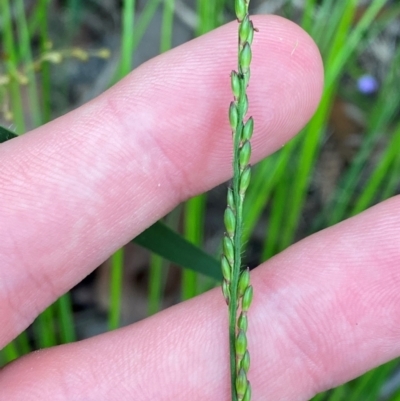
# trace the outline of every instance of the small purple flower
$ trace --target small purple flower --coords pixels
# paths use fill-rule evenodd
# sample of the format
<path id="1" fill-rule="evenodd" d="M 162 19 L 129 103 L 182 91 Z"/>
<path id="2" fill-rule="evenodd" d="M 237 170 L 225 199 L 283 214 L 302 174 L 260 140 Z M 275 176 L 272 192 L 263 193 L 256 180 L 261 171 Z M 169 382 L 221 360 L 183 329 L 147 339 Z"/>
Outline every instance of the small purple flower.
<path id="1" fill-rule="evenodd" d="M 367 74 L 366 74 L 362 76 L 357 80 L 357 86 L 359 91 L 364 94 L 369 95 L 375 93 L 378 89 L 379 85 L 377 80 L 374 76 Z"/>

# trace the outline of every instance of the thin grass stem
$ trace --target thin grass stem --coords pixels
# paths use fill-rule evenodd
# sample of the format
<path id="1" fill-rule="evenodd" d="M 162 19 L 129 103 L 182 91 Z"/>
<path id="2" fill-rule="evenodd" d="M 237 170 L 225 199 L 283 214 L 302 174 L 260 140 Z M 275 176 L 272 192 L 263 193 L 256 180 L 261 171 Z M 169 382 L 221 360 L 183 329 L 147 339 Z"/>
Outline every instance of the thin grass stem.
<path id="1" fill-rule="evenodd" d="M 31 40 L 25 13 L 24 0 L 15 0 L 17 17 L 16 19 L 19 37 L 20 57 L 25 66 L 25 71 L 28 81 L 27 86 L 28 84 L 29 107 L 31 112 L 33 127 L 39 127 L 42 123 L 42 119 L 35 73 L 31 67 L 33 64 L 33 60 L 31 46 Z"/>
<path id="2" fill-rule="evenodd" d="M 77 337 L 76 336 L 72 306 L 71 298 L 70 293 L 66 293 L 66 294 L 59 298 L 56 303 L 58 317 L 58 321 L 60 328 L 60 337 L 61 343 L 70 343 L 76 341 Z"/>
<path id="3" fill-rule="evenodd" d="M 9 84 L 8 83 L 11 102 L 11 109 L 13 117 L 13 121 L 16 127 L 16 133 L 21 134 L 26 131 L 25 124 L 25 120 L 23 110 L 22 99 L 20 89 L 20 75 L 18 69 L 18 62 L 14 37 L 10 5 L 10 0 L 4 0 L 0 2 L 0 8 L 3 24 L 3 38 L 2 42 L 4 51 L 7 55 L 5 63 L 8 75 L 12 78 Z"/>
<path id="4" fill-rule="evenodd" d="M 43 62 L 41 65 L 41 83 L 42 113 L 42 117 L 43 123 L 48 123 L 51 119 L 51 88 L 50 65 L 48 62 Z M 50 41 L 48 30 L 48 16 L 49 0 L 40 0 L 38 5 L 39 25 L 39 30 L 40 50 L 43 54 L 48 48 Z"/>
<path id="5" fill-rule="evenodd" d="M 38 316 L 33 324 L 33 327 L 35 335 L 35 341 L 39 349 L 40 348 L 49 348 L 53 346 L 57 345 L 57 340 L 55 332 L 55 316 L 54 305 L 50 305 L 49 307 Z"/>
<path id="6" fill-rule="evenodd" d="M 121 312 L 121 301 L 122 293 L 123 273 L 124 250 L 125 249 L 121 248 L 112 255 L 111 260 L 110 292 L 110 306 L 108 320 L 108 326 L 110 330 L 114 330 L 118 328 L 120 324 Z"/>

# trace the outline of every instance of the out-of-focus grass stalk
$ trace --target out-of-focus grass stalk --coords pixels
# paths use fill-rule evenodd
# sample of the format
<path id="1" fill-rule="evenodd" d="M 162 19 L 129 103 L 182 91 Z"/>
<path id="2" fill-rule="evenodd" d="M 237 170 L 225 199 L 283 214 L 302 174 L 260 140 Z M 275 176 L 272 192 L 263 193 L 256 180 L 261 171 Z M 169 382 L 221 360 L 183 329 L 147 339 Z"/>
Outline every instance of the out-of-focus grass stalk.
<path id="1" fill-rule="evenodd" d="M 112 255 L 111 260 L 110 288 L 110 307 L 108 319 L 108 326 L 111 331 L 119 327 L 120 323 L 121 305 L 122 288 L 123 272 L 124 254 L 124 250 L 125 249 L 121 248 Z"/>
<path id="2" fill-rule="evenodd" d="M 51 119 L 51 87 L 50 66 L 48 62 L 43 62 L 41 66 L 40 79 L 41 77 L 41 91 L 42 117 L 43 123 L 48 123 Z M 43 54 L 48 48 L 49 42 L 50 42 L 48 30 L 48 14 L 49 0 L 40 0 L 38 4 L 39 35 L 40 45 L 40 50 Z"/>
<path id="3" fill-rule="evenodd" d="M 33 64 L 33 60 L 31 46 L 31 40 L 25 13 L 24 0 L 15 0 L 16 12 L 16 18 L 19 40 L 19 60 L 24 64 L 26 72 L 25 73 L 28 79 L 28 83 L 27 84 L 28 88 L 29 106 L 32 118 L 33 127 L 39 127 L 42 123 L 42 119 L 35 73 L 31 67 Z"/>
<path id="4" fill-rule="evenodd" d="M 160 310 L 165 279 L 166 275 L 166 271 L 169 263 L 159 256 L 152 253 L 150 262 L 149 283 L 149 294 L 148 301 L 149 305 L 148 310 L 148 314 L 151 315 L 156 313 Z M 164 53 L 170 49 L 172 45 L 173 24 L 174 14 L 174 0 L 165 0 L 163 7 L 163 13 L 160 40 L 160 53 Z"/>
<path id="5" fill-rule="evenodd" d="M 199 36 L 215 28 L 215 23 L 216 17 L 215 10 L 216 12 L 215 6 L 215 2 L 207 0 L 198 0 L 197 5 L 198 25 L 196 31 L 196 36 Z"/>
<path id="6" fill-rule="evenodd" d="M 135 50 L 139 44 L 151 21 L 160 3 L 166 0 L 147 0 L 146 4 L 141 13 L 140 18 L 137 23 L 135 27 L 134 42 L 133 50 Z"/>
<path id="7" fill-rule="evenodd" d="M 122 21 L 122 31 L 120 65 L 119 73 L 121 78 L 125 76 L 132 70 L 134 49 L 135 25 L 135 8 L 136 0 L 123 0 Z"/>
<path id="8" fill-rule="evenodd" d="M 50 306 L 38 316 L 33 325 L 33 329 L 35 336 L 35 341 L 39 349 L 40 348 L 48 348 L 56 345 L 57 341 L 55 333 L 55 315 L 53 306 Z"/>
<path id="9" fill-rule="evenodd" d="M 306 0 L 304 7 L 304 10 L 301 22 L 301 27 L 309 33 L 310 34 L 313 21 L 314 18 L 313 18 L 316 6 L 317 1 L 315 0 Z"/>
<path id="10" fill-rule="evenodd" d="M 280 237 L 281 223 L 284 219 L 285 210 L 281 205 L 285 203 L 286 195 L 285 191 L 287 187 L 283 182 L 281 184 L 277 184 L 273 193 L 272 200 L 270 216 L 267 227 L 267 231 L 265 236 L 261 260 L 266 260 L 270 258 L 275 254 L 276 254 L 281 247 L 280 241 Z"/>
<path id="11" fill-rule="evenodd" d="M 203 241 L 204 233 L 204 223 L 205 215 L 206 195 L 199 195 L 187 201 L 184 208 L 185 212 L 184 227 L 184 233 L 187 240 L 201 247 Z M 198 274 L 188 269 L 183 269 L 182 272 L 181 299 L 184 300 L 189 299 L 197 295 Z"/>
<path id="12" fill-rule="evenodd" d="M 261 216 L 263 210 L 270 200 L 272 192 L 279 183 L 281 179 L 285 179 L 285 172 L 290 164 L 293 152 L 299 141 L 298 136 L 286 144 L 284 148 L 260 162 L 251 169 L 254 171 L 252 178 L 252 184 L 248 189 L 246 196 L 247 201 L 244 205 L 243 216 L 244 225 L 243 230 L 243 243 L 246 244 L 249 238 Z M 271 245 L 275 242 L 271 237 Z"/>
<path id="13" fill-rule="evenodd" d="M 163 53 L 171 49 L 172 46 L 173 28 L 174 13 L 175 1 L 173 0 L 164 0 L 163 14 L 162 21 L 161 33 L 160 42 L 160 53 Z"/>
<path id="14" fill-rule="evenodd" d="M 75 32 L 77 27 L 78 27 L 79 21 L 80 11 L 81 13 L 82 2 L 79 0 L 68 0 L 69 17 L 69 28 L 67 31 L 72 35 L 73 32 Z"/>
<path id="15" fill-rule="evenodd" d="M 4 364 L 6 364 L 18 358 L 20 355 L 17 349 L 15 341 L 13 341 L 4 347 L 1 351 L 2 360 L 3 358 L 4 360 Z"/>
<path id="16" fill-rule="evenodd" d="M 149 305 L 148 314 L 151 315 L 159 311 L 162 304 L 162 298 L 165 287 L 170 262 L 154 254 L 152 254 L 150 266 L 149 285 L 149 295 L 148 299 Z M 179 225 L 182 207 L 179 205 L 178 207 L 168 214 L 165 218 L 165 222 L 167 226 L 176 231 Z"/>
<path id="17" fill-rule="evenodd" d="M 19 38 L 17 46 L 13 35 L 9 1 L 7 0 L 2 2 L 4 23 L 3 40 L 4 48 L 8 58 L 6 63 L 8 74 L 13 78 L 9 84 L 10 88 L 13 117 L 15 125 L 18 133 L 23 133 L 26 129 L 20 87 L 21 80 L 29 79 L 27 80 L 30 108 L 33 118 L 33 122 L 35 126 L 40 125 L 41 121 L 40 108 L 38 105 L 38 92 L 34 73 L 29 67 L 33 65 L 33 61 L 31 49 L 31 41 L 27 23 L 23 1 L 17 0 L 16 4 L 16 22 Z M 34 325 L 34 329 L 39 346 L 43 348 L 55 345 L 56 341 L 53 323 L 54 325 L 53 313 L 50 307 L 37 318 Z M 19 63 L 23 64 L 27 72 L 27 77 L 23 76 L 18 69 Z M 17 48 L 21 50 L 18 54 L 16 51 Z M 25 348 L 30 348 L 27 343 Z"/>
<path id="18" fill-rule="evenodd" d="M 57 300 L 56 304 L 58 315 L 58 322 L 60 330 L 60 339 L 62 343 L 68 343 L 76 341 L 76 337 L 71 300 L 70 293 L 67 293 Z"/>
<path id="19" fill-rule="evenodd" d="M 132 55 L 134 54 L 154 15 L 160 3 L 161 3 L 165 0 L 148 0 L 145 6 L 140 14 L 140 18 L 135 22 L 133 37 Z M 112 77 L 110 84 L 116 83 L 121 77 L 120 72 L 118 68 L 116 75 Z"/>
<path id="20" fill-rule="evenodd" d="M 11 104 L 11 109 L 13 116 L 13 121 L 16 127 L 16 133 L 19 134 L 26 132 L 22 101 L 20 90 L 20 78 L 18 70 L 18 62 L 12 24 L 12 19 L 10 5 L 10 0 L 2 0 L 0 3 L 0 12 L 2 16 L 3 26 L 3 38 L 2 43 L 6 59 L 5 63 L 7 72 L 12 78 L 9 85 Z"/>
<path id="21" fill-rule="evenodd" d="M 119 79 L 125 76 L 132 70 L 134 47 L 134 36 L 135 4 L 135 0 L 124 0 L 122 12 L 122 27 L 121 50 L 119 70 Z M 111 258 L 110 296 L 109 327 L 111 330 L 119 327 L 120 321 L 122 286 L 123 270 L 124 256 L 124 249 L 120 248 Z"/>

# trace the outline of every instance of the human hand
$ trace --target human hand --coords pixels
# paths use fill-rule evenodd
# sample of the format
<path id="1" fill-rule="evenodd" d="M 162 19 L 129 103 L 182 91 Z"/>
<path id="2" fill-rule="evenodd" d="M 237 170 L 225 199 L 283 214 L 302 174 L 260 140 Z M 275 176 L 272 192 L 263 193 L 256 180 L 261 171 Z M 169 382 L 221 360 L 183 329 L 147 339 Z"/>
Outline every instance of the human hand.
<path id="1" fill-rule="evenodd" d="M 93 270 L 116 250 L 169 211 L 182 200 L 203 192 L 228 179 L 231 173 L 231 140 L 226 108 L 231 100 L 229 72 L 236 67 L 235 43 L 237 25 L 233 23 L 148 62 L 94 101 L 26 135 L 0 146 L 0 261 L 0 347 L 4 346 L 26 328 L 41 311 Z M 399 354 L 400 313 L 399 232 L 399 198 L 394 198 L 351 219 L 301 241 L 252 272 L 254 295 L 249 321 L 249 348 L 252 360 L 249 376 L 253 391 L 253 400 L 307 400 L 318 392 L 346 381 Z M 220 400 L 229 398 L 229 366 L 226 304 L 218 288 L 133 325 L 80 342 L 35 352 L 5 367 L 0 373 L 0 401 L 179 400 Z M 258 29 L 253 46 L 252 80 L 249 88 L 250 110 L 256 121 L 252 162 L 259 160 L 277 149 L 300 130 L 316 109 L 322 86 L 322 68 L 317 49 L 310 38 L 297 26 L 281 18 L 265 16 L 253 18 Z"/>

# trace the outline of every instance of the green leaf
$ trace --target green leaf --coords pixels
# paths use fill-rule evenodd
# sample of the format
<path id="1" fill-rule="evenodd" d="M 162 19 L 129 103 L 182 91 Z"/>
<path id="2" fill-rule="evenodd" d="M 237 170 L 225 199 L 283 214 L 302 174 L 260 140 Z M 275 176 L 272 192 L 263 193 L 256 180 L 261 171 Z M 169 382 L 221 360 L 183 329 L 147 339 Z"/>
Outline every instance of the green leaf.
<path id="1" fill-rule="evenodd" d="M 0 127 L 0 143 L 6 142 L 8 140 L 17 137 L 18 135 L 13 132 L 12 131 L 5 128 L 1 126 Z"/>
<path id="2" fill-rule="evenodd" d="M 213 257 L 202 250 L 185 239 L 180 235 L 161 222 L 158 221 L 143 232 L 132 241 L 142 246 L 175 264 L 195 271 L 218 280 L 222 280 L 222 275 L 219 262 Z"/>

